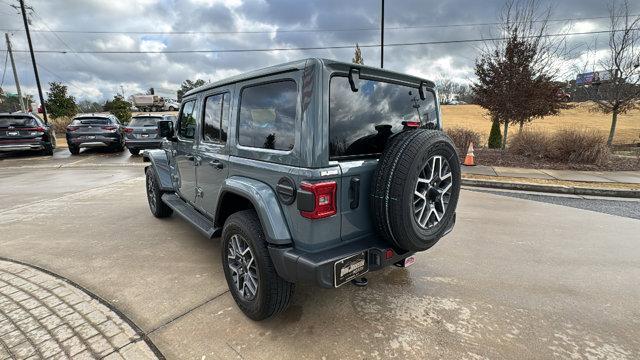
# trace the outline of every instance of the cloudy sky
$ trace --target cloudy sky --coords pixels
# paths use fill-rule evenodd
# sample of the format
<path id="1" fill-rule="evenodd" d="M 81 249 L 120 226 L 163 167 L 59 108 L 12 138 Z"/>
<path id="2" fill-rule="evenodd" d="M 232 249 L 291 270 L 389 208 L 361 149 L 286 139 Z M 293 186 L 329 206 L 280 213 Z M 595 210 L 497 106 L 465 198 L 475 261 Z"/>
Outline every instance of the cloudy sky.
<path id="1" fill-rule="evenodd" d="M 159 94 L 175 97 L 175 91 L 183 80 L 199 78 L 212 81 L 249 70 L 306 57 L 322 57 L 350 61 L 353 55 L 353 49 L 329 49 L 261 52 L 108 54 L 76 53 L 90 51 L 135 51 L 222 50 L 343 46 L 379 44 L 380 0 L 109 0 L 27 0 L 34 11 L 29 11 L 33 32 L 32 37 L 35 50 L 59 50 L 67 53 L 36 53 L 42 82 L 60 81 L 69 87 L 70 93 L 79 99 L 104 100 L 123 88 L 127 96 L 153 86 Z M 424 42 L 483 38 L 497 34 L 495 25 L 480 25 L 495 22 L 505 0 L 387 0 L 385 11 L 385 43 Z M 389 47 L 385 48 L 385 68 L 429 78 L 448 77 L 461 81 L 473 81 L 473 64 L 481 43 L 455 43 Z M 553 22 L 554 30 L 576 32 L 604 30 L 608 28 L 608 19 L 591 19 L 607 15 L 606 0 L 566 0 L 555 2 L 552 18 L 578 20 Z M 18 0 L 0 0 L 0 32 L 10 32 L 14 50 L 27 50 L 22 20 L 11 5 L 18 4 Z M 36 94 L 35 84 L 28 53 L 19 52 L 15 55 L 21 83 L 26 93 Z M 606 47 L 606 35 L 570 36 L 571 58 L 578 58 L 588 46 Z M 379 66 L 379 49 L 375 47 L 362 48 L 365 64 Z M 9 68 L 3 87 L 5 91 L 16 91 Z M 0 50 L 0 67 L 4 65 L 5 52 Z M 576 77 L 568 69 L 565 77 Z M 640 4 L 635 4 L 635 12 L 640 11 Z M 6 49 L 3 40 L 0 49 Z"/>

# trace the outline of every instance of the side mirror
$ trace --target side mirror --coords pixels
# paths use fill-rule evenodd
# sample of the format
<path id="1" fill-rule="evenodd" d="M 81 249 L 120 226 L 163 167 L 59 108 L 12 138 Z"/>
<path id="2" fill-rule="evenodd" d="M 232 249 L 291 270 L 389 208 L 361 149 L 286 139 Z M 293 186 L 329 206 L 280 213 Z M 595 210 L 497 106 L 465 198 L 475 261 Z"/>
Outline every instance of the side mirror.
<path id="1" fill-rule="evenodd" d="M 426 95 L 428 90 L 427 89 L 426 82 L 425 84 L 424 82 L 420 84 L 419 91 L 420 99 L 422 100 L 426 100 Z"/>
<path id="2" fill-rule="evenodd" d="M 174 141 L 175 137 L 173 123 L 171 120 L 162 120 L 158 121 L 158 128 L 160 137 L 166 138 L 167 140 Z"/>
<path id="3" fill-rule="evenodd" d="M 352 68 L 349 73 L 349 81 L 351 89 L 354 92 L 358 92 L 359 86 L 360 76 L 360 72 L 358 69 Z"/>

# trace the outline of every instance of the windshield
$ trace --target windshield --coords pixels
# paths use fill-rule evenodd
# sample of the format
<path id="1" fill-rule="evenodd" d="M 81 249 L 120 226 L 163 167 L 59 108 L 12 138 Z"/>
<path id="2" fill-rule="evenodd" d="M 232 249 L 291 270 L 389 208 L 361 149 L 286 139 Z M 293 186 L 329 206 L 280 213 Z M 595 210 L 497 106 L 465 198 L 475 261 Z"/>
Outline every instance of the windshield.
<path id="1" fill-rule="evenodd" d="M 437 126 L 438 121 L 435 95 L 432 91 L 427 91 L 425 100 L 421 100 L 418 89 L 406 86 L 370 80 L 360 80 L 358 92 L 353 92 L 346 77 L 336 76 L 331 79 L 330 88 L 330 127 L 329 131 L 330 141 L 330 158 L 351 157 L 374 157 L 382 152 L 388 138 L 406 128 L 403 122 L 420 122 L 422 127 Z"/>
<path id="2" fill-rule="evenodd" d="M 163 118 L 160 117 L 133 117 L 129 124 L 130 127 L 138 127 L 153 126 L 157 126 L 157 122 Z"/>
<path id="3" fill-rule="evenodd" d="M 74 119 L 71 125 L 101 125 L 110 124 L 110 120 L 107 118 L 82 118 L 80 119 Z"/>
<path id="4" fill-rule="evenodd" d="M 9 117 L 0 117 L 0 127 L 6 128 L 7 127 L 17 127 L 15 128 L 21 127 L 26 128 L 39 126 L 36 120 L 30 117 L 19 117 L 11 116 Z"/>

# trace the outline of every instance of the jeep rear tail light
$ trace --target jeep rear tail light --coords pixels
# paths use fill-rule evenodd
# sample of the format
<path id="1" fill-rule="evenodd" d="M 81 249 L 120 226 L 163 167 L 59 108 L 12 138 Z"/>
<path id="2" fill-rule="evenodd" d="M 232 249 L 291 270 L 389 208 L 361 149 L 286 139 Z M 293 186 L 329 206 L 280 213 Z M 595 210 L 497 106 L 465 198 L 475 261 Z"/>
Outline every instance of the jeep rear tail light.
<path id="1" fill-rule="evenodd" d="M 301 215 L 306 218 L 313 219 L 319 219 L 328 217 L 337 214 L 336 199 L 336 194 L 337 184 L 334 180 L 329 182 L 313 183 L 302 182 L 300 185 L 301 190 L 300 197 L 305 197 L 303 192 L 306 192 L 308 197 L 302 207 L 299 200 L 299 207 Z"/>

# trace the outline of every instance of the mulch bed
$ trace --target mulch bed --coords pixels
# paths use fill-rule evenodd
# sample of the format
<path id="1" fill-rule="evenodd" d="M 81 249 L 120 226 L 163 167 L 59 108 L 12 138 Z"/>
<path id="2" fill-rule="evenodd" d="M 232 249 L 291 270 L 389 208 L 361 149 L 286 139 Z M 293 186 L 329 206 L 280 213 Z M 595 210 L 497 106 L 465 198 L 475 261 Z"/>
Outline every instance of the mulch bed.
<path id="1" fill-rule="evenodd" d="M 608 171 L 629 171 L 640 170 L 640 157 L 627 157 L 611 155 L 606 163 L 600 165 L 590 164 L 563 163 L 551 162 L 545 159 L 534 159 L 519 155 L 512 154 L 507 151 L 492 149 L 483 149 L 475 149 L 475 162 L 479 165 L 497 166 L 527 168 L 567 170 Z M 461 154 L 461 160 L 464 160 L 464 154 Z"/>

